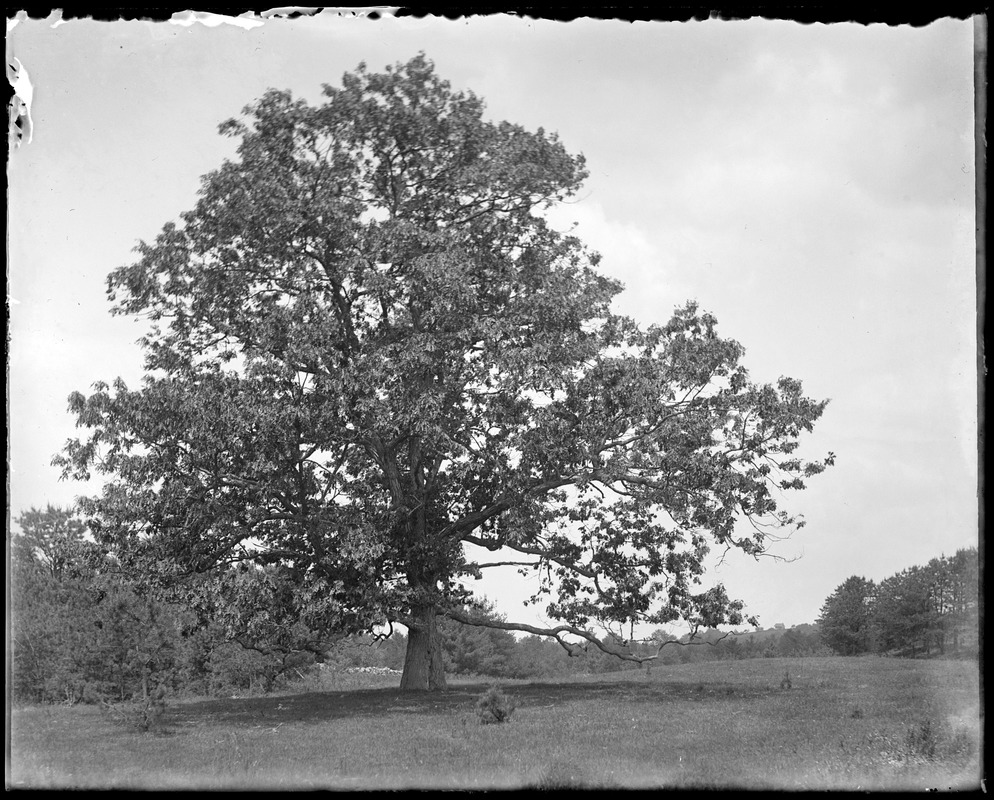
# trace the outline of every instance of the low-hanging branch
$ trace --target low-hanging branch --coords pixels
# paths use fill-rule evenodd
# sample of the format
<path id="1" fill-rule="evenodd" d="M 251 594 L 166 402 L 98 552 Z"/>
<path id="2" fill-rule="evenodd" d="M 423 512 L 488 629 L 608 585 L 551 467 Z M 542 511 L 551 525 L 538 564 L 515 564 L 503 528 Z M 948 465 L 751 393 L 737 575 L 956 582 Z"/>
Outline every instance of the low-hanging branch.
<path id="1" fill-rule="evenodd" d="M 703 645 L 715 646 L 719 642 L 731 636 L 736 635 L 734 631 L 728 631 L 713 640 L 693 641 L 699 629 L 693 629 L 686 642 L 675 639 L 663 641 L 649 639 L 637 641 L 644 643 L 651 641 L 656 644 L 656 652 L 651 654 L 635 653 L 610 641 L 606 642 L 588 630 L 571 625 L 562 624 L 550 627 L 543 627 L 522 623 L 509 622 L 470 615 L 458 609 L 452 609 L 445 612 L 445 616 L 466 625 L 509 631 L 516 631 L 553 639 L 563 647 L 571 657 L 577 657 L 586 652 L 590 644 L 605 653 L 623 660 L 640 664 L 657 660 L 663 648 L 670 645 L 682 646 Z M 572 635 L 587 641 L 589 645 L 583 645 L 562 639 L 562 635 Z M 627 640 L 621 644 L 631 644 L 633 640 Z"/>

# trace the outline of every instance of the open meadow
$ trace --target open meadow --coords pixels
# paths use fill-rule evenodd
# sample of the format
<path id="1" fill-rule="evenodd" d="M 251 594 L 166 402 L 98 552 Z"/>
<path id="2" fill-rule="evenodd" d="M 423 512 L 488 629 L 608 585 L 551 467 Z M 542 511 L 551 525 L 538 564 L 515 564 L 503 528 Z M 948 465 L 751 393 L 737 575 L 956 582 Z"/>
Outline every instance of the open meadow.
<path id="1" fill-rule="evenodd" d="M 288 693 L 258 697 L 171 701 L 154 732 L 137 733 L 97 706 L 12 708 L 7 787 L 183 789 L 344 789 L 580 787 L 758 788 L 884 790 L 966 789 L 979 787 L 982 749 L 977 662 L 828 657 L 797 659 L 761 659 L 666 666 L 578 678 L 556 683 L 502 682 L 502 689 L 517 705 L 508 723 L 482 725 L 475 705 L 488 683 L 453 680 L 445 694 L 400 693 L 395 687 L 397 676 L 324 673 Z"/>

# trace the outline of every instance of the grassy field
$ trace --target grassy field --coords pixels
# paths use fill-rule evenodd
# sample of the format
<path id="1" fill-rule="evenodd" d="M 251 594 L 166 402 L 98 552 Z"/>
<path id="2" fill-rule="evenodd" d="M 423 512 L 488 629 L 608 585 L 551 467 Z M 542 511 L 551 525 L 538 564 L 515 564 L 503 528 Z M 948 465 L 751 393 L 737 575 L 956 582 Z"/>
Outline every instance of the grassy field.
<path id="1" fill-rule="evenodd" d="M 170 703 L 158 732 L 139 735 L 97 707 L 25 707 L 11 710 L 7 787 L 186 789 L 348 789 L 577 787 L 907 790 L 978 788 L 980 779 L 981 737 L 977 663 L 866 658 L 761 659 L 663 667 L 550 683 L 503 682 L 502 688 L 518 705 L 509 723 L 482 725 L 475 706 L 487 683 L 459 682 L 443 694 L 404 695 L 394 688 L 397 676 L 326 676 L 290 695 Z"/>

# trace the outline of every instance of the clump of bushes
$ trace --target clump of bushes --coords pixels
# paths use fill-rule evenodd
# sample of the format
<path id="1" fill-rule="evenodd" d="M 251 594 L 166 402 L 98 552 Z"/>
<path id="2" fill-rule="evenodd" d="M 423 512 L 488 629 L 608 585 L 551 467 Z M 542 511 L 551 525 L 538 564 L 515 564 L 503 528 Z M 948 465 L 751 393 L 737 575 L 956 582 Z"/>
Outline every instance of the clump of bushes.
<path id="1" fill-rule="evenodd" d="M 576 764 L 554 763 L 546 771 L 534 786 L 527 787 L 542 790 L 571 789 L 581 789 L 585 787 L 581 769 Z"/>
<path id="2" fill-rule="evenodd" d="M 516 707 L 513 699 L 505 694 L 499 687 L 491 686 L 478 700 L 476 708 L 481 724 L 495 724 L 509 721 Z"/>
<path id="3" fill-rule="evenodd" d="M 903 760 L 916 762 L 945 761 L 956 763 L 966 763 L 972 758 L 975 747 L 968 730 L 962 727 L 954 728 L 950 726 L 937 724 L 926 718 L 913 725 L 907 730 L 900 753 Z"/>
<path id="4" fill-rule="evenodd" d="M 938 732 L 930 719 L 925 719 L 908 730 L 905 740 L 905 750 L 909 755 L 930 760 L 935 758 L 938 742 Z"/>

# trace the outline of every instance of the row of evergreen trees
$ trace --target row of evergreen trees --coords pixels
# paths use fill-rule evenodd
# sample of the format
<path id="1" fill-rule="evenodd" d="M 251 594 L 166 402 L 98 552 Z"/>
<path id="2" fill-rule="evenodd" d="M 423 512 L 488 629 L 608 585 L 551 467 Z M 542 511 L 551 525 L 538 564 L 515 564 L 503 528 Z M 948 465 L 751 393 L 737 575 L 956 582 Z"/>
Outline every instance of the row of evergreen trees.
<path id="1" fill-rule="evenodd" d="M 957 551 L 954 555 L 935 558 L 923 566 L 910 567 L 878 583 L 859 576 L 851 576 L 827 598 L 820 612 L 819 625 L 824 642 L 837 653 L 844 655 L 879 653 L 910 657 L 974 655 L 977 651 L 979 622 L 979 564 L 977 547 Z"/>

